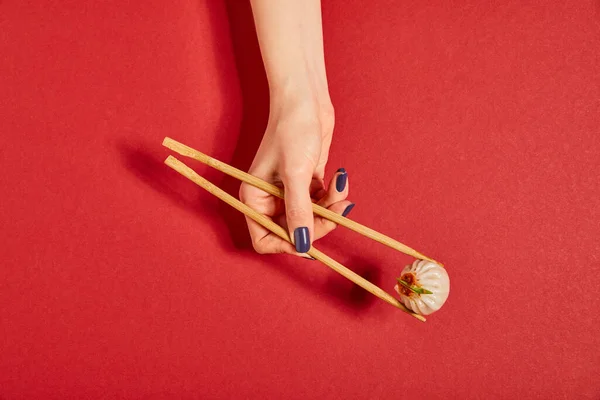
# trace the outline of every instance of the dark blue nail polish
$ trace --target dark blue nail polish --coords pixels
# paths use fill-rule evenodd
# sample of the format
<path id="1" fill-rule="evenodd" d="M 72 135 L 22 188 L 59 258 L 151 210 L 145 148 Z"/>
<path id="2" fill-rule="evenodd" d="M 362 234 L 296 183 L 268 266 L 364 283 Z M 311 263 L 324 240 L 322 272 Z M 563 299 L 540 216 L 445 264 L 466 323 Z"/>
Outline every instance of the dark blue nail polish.
<path id="1" fill-rule="evenodd" d="M 336 190 L 339 192 L 343 192 L 346 186 L 347 180 L 347 176 L 348 176 L 346 171 L 344 168 L 340 168 L 335 172 L 340 173 L 337 178 L 336 181 Z"/>
<path id="2" fill-rule="evenodd" d="M 307 253 L 310 248 L 310 244 L 309 231 L 307 227 L 300 227 L 295 229 L 294 234 L 294 239 L 296 251 L 299 253 Z"/>
<path id="3" fill-rule="evenodd" d="M 355 205 L 354 203 L 349 205 L 348 205 L 344 211 L 343 210 L 342 216 L 345 217 L 351 212 Z"/>

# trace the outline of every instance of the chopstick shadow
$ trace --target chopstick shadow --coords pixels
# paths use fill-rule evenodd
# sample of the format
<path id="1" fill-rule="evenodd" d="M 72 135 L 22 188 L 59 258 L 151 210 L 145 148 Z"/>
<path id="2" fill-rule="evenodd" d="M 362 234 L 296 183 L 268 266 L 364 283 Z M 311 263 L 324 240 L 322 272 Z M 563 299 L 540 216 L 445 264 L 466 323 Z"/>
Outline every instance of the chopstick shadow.
<path id="1" fill-rule="evenodd" d="M 153 152 L 142 145 L 121 141 L 117 146 L 127 170 L 150 187 L 172 201 L 174 205 L 188 211 L 205 220 L 216 221 L 215 212 L 221 205 L 207 206 L 213 200 L 212 196 L 190 182 L 163 164 L 164 155 Z M 281 256 L 280 261 L 274 263 L 264 256 L 260 256 L 252 250 L 246 250 L 249 257 L 259 257 L 266 262 L 261 264 L 266 268 L 273 268 L 277 271 L 286 275 L 311 292 L 324 294 L 344 313 L 360 313 L 368 310 L 378 299 L 360 287 L 333 271 L 328 271 L 324 282 L 320 284 L 314 278 L 324 270 L 315 271 L 311 268 L 303 268 L 303 262 L 308 267 L 313 267 L 315 261 L 302 260 L 292 256 Z M 379 286 L 381 274 L 379 268 L 367 259 L 359 257 L 352 257 L 345 265 L 364 278 Z M 231 240 L 221 235 L 217 235 L 225 251 L 234 251 Z M 238 224 L 236 229 L 247 235 L 247 229 L 243 218 Z M 232 209 L 235 214 L 242 214 Z M 317 266 L 322 268 L 326 266 Z"/>
<path id="2" fill-rule="evenodd" d="M 345 312 L 363 312 L 369 310 L 375 302 L 379 301 L 379 299 L 364 289 L 336 273 L 332 272 L 328 279 L 324 285 L 324 292 L 337 301 Z M 350 261 L 346 262 L 346 266 L 362 277 L 374 284 L 380 287 L 381 279 L 381 269 L 367 259 L 360 257 L 352 257 Z"/>
<path id="3" fill-rule="evenodd" d="M 158 153 L 156 149 L 153 151 L 141 144 L 136 144 L 122 140 L 116 146 L 122 158 L 123 163 L 128 171 L 150 187 L 172 201 L 177 207 L 192 212 L 200 218 L 216 220 L 215 215 L 216 205 L 211 206 L 209 200 L 213 200 L 212 196 L 196 185 L 191 184 L 188 180 L 169 168 L 163 162 L 166 155 Z M 220 235 L 216 235 L 225 249 L 231 249 L 231 243 Z"/>
<path id="4" fill-rule="evenodd" d="M 368 311 L 373 313 L 372 306 L 378 302 L 382 302 L 378 298 L 317 261 L 304 260 L 290 255 L 277 255 L 277 262 L 266 262 L 262 264 L 265 268 L 272 268 L 277 272 L 283 274 L 305 289 L 308 296 L 317 296 L 322 297 L 336 309 L 345 315 L 351 315 L 358 316 Z M 363 257 L 353 257 L 344 264 L 356 273 L 379 287 L 381 280 L 381 269 L 376 265 Z M 261 256 L 254 253 L 250 257 L 259 257 L 264 261 L 267 256 Z"/>

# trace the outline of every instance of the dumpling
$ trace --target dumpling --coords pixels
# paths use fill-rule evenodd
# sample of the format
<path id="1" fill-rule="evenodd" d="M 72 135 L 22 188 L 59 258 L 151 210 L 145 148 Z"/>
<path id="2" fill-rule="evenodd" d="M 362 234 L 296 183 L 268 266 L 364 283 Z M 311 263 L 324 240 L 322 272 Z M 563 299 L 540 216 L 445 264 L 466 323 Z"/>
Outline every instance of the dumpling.
<path id="1" fill-rule="evenodd" d="M 414 312 L 421 315 L 428 315 L 440 309 L 446 301 L 449 295 L 449 290 L 450 286 L 449 277 L 445 269 L 437 264 L 424 260 L 415 260 L 412 265 L 408 265 L 402 270 L 401 275 L 395 289 L 401 297 L 400 300 L 405 306 Z"/>

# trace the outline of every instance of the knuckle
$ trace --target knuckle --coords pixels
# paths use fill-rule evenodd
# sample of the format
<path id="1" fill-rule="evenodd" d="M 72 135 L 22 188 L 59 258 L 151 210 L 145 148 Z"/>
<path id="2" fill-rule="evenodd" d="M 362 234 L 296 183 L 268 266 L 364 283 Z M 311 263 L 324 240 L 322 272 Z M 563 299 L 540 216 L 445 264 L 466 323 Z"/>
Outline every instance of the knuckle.
<path id="1" fill-rule="evenodd" d="M 309 212 L 305 209 L 300 207 L 296 207 L 292 206 L 294 207 L 290 207 L 286 210 L 286 214 L 289 219 L 296 220 L 302 219 L 308 216 Z"/>
<path id="2" fill-rule="evenodd" d="M 285 165 L 281 173 L 283 177 L 285 177 L 287 181 L 294 180 L 303 179 L 312 175 L 312 171 L 310 163 L 300 163 L 302 164 Z"/>
<path id="3" fill-rule="evenodd" d="M 337 224 L 331 221 L 326 221 L 325 225 L 327 232 L 330 232 L 336 229 L 338 226 Z"/>
<path id="4" fill-rule="evenodd" d="M 254 249 L 256 253 L 261 254 L 266 254 L 266 252 L 264 246 L 258 241 L 253 240 L 252 243 Z"/>
<path id="5" fill-rule="evenodd" d="M 329 106 L 323 108 L 321 111 L 320 119 L 323 130 L 326 131 L 333 130 L 335 123 L 335 111 L 333 105 L 329 105 Z"/>
<path id="6" fill-rule="evenodd" d="M 242 183 L 239 188 L 238 193 L 239 199 L 244 203 L 247 197 L 247 189 L 248 185 L 244 183 Z"/>
<path id="7" fill-rule="evenodd" d="M 276 253 L 279 254 L 287 254 L 288 252 L 284 245 L 283 244 L 279 246 L 278 246 L 276 250 Z"/>
<path id="8" fill-rule="evenodd" d="M 333 222 L 328 220 L 322 219 L 321 222 L 321 228 L 325 235 L 329 233 L 337 228 L 337 224 Z"/>

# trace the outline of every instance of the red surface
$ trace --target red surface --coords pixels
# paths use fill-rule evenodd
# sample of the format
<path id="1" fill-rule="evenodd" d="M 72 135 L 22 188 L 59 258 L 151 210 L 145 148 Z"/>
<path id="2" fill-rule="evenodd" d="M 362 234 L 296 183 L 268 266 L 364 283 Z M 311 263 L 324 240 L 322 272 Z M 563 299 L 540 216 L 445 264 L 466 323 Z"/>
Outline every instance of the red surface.
<path id="1" fill-rule="evenodd" d="M 324 0 L 326 54 L 337 123 L 328 172 L 345 166 L 352 182 L 353 217 L 446 263 L 452 280 L 451 295 L 445 307 L 422 324 L 365 293 L 319 263 L 283 256 L 257 256 L 251 250 L 242 218 L 160 163 L 169 153 L 159 143 L 168 135 L 246 170 L 260 139 L 267 114 L 267 93 L 247 3 L 238 1 L 106 2 L 3 0 L 0 11 L 0 399 L 67 398 L 287 398 L 377 398 L 474 399 L 479 398 L 600 399 L 600 242 L 600 77 L 600 4 L 596 1 L 453 1 L 442 7 L 411 1 Z M 341 228 L 317 245 L 388 291 L 409 258 Z M 238 184 L 198 164 L 192 165 L 207 177 L 235 194 Z"/>

